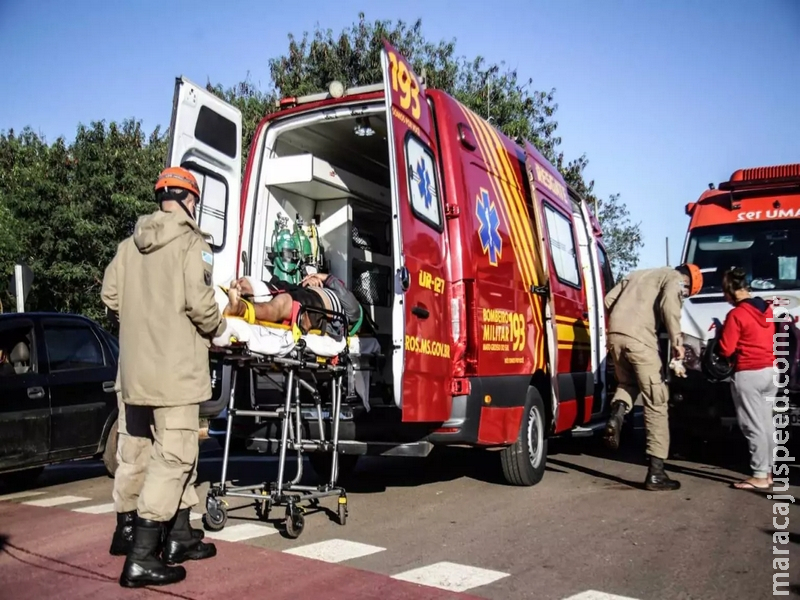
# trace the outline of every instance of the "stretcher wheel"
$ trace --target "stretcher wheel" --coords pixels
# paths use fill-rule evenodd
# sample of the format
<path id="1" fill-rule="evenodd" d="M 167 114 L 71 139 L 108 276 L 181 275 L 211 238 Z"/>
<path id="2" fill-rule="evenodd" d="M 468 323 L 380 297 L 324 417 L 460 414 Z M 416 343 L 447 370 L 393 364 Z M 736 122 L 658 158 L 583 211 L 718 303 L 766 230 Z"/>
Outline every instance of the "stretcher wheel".
<path id="1" fill-rule="evenodd" d="M 207 511 L 203 516 L 203 522 L 206 528 L 211 531 L 219 531 L 223 529 L 227 522 L 227 509 L 217 501 L 209 501 L 207 504 Z"/>
<path id="2" fill-rule="evenodd" d="M 346 525 L 346 522 L 348 513 L 347 506 L 345 498 L 345 502 L 341 502 L 342 499 L 340 497 L 340 502 L 338 505 L 338 516 L 339 524 L 342 526 Z"/>
<path id="3" fill-rule="evenodd" d="M 297 539 L 302 534 L 305 523 L 303 515 L 298 511 L 291 511 L 287 509 L 287 512 L 285 520 L 285 526 L 287 535 L 292 539 Z"/>

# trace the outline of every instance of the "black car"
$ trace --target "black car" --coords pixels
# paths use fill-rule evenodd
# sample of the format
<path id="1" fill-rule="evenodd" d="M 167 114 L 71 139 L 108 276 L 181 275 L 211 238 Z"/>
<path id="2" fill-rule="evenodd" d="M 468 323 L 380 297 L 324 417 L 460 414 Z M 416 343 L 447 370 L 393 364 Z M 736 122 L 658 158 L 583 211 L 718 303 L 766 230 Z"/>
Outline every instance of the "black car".
<path id="1" fill-rule="evenodd" d="M 17 483 L 30 482 L 39 475 L 46 465 L 81 458 L 102 458 L 110 475 L 116 470 L 117 408 L 115 386 L 119 348 L 117 340 L 94 321 L 79 315 L 56 313 L 0 313 L 0 478 Z"/>

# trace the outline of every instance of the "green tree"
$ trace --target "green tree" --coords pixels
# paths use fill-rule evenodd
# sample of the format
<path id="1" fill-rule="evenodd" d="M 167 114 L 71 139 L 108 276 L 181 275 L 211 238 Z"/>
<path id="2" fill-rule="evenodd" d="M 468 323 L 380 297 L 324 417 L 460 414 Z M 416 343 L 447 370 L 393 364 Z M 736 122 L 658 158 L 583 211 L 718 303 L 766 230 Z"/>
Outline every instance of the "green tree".
<path id="1" fill-rule="evenodd" d="M 28 127 L 18 136 L 11 132 L 0 137 L 0 203 L 12 216 L 17 235 L 12 241 L 12 249 L 0 245 L 0 262 L 6 270 L 9 263 L 21 258 L 29 264 L 36 276 L 25 309 L 76 312 L 102 320 L 104 312 L 99 293 L 105 267 L 112 258 L 118 243 L 132 232 L 137 217 L 153 210 L 152 184 L 163 164 L 167 143 L 157 128 L 147 139 L 139 122 L 129 120 L 119 123 L 92 122 L 88 127 L 80 124 L 74 141 L 68 146 L 61 137 L 50 145 Z"/>

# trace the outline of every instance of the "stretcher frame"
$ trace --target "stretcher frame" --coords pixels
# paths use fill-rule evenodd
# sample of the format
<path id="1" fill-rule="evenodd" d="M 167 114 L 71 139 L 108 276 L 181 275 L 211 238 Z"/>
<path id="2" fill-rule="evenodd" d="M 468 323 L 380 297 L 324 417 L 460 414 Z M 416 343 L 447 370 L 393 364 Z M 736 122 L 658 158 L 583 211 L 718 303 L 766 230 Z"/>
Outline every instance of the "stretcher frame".
<path id="1" fill-rule="evenodd" d="M 203 516 L 204 525 L 211 531 L 221 531 L 227 522 L 227 507 L 226 496 L 251 499 L 255 503 L 258 516 L 265 521 L 275 506 L 286 506 L 284 524 L 287 536 L 293 539 L 298 538 L 304 529 L 306 507 L 301 505 L 306 500 L 315 508 L 319 507 L 319 499 L 338 495 L 337 517 L 340 525 L 345 526 L 348 513 L 346 490 L 338 484 L 339 428 L 342 408 L 343 382 L 350 364 L 349 343 L 345 343 L 343 351 L 333 357 L 321 357 L 310 353 L 304 340 L 301 336 L 287 355 L 281 356 L 267 355 L 252 351 L 243 344 L 235 344 L 222 350 L 222 360 L 248 370 L 252 381 L 254 374 L 280 371 L 284 374 L 283 405 L 273 410 L 239 409 L 235 407 L 238 368 L 232 368 L 229 400 L 227 405 L 226 428 L 220 482 L 211 484 L 206 499 L 206 512 Z M 277 480 L 254 485 L 240 486 L 227 486 L 227 478 L 233 420 L 237 417 L 279 419 L 281 423 Z M 328 482 L 315 486 L 299 485 L 303 475 L 303 454 L 309 451 L 330 453 L 332 457 Z M 331 375 L 330 415 L 332 432 L 330 441 L 326 439 L 323 416 L 324 404 L 320 391 L 299 377 L 302 371 L 313 373 L 323 371 Z M 303 439 L 303 410 L 300 392 L 301 386 L 310 392 L 314 400 L 320 439 Z M 337 319 L 344 324 L 344 331 L 349 332 L 349 324 L 344 314 L 314 307 L 301 307 L 295 318 L 298 323 L 302 313 L 318 313 L 325 317 Z M 290 450 L 297 452 L 297 472 L 291 480 L 285 480 L 287 454 Z"/>

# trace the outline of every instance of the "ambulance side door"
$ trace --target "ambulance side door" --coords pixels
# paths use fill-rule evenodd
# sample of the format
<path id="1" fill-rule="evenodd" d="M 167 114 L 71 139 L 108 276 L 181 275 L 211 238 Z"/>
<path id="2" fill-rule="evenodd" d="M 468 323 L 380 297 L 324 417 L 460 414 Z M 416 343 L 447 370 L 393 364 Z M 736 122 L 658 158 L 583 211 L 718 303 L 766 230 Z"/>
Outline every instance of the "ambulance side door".
<path id="1" fill-rule="evenodd" d="M 242 114 L 237 108 L 225 102 L 201 86 L 184 77 L 176 78 L 166 166 L 182 166 L 195 174 L 202 194 L 196 217 L 201 230 L 210 236 L 208 240 L 214 255 L 214 284 L 227 284 L 237 276 L 242 153 Z"/>
<path id="2" fill-rule="evenodd" d="M 444 422 L 450 417 L 451 339 L 446 287 L 444 215 L 433 116 L 419 79 L 398 51 L 384 40 L 382 60 L 386 102 L 393 209 L 393 227 L 392 240 L 395 275 L 392 335 L 393 347 L 394 397 L 401 409 L 403 422 Z"/>

